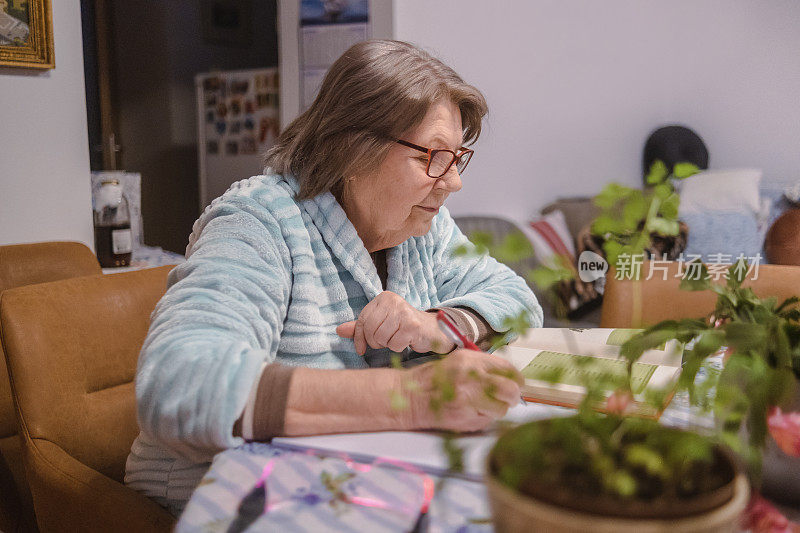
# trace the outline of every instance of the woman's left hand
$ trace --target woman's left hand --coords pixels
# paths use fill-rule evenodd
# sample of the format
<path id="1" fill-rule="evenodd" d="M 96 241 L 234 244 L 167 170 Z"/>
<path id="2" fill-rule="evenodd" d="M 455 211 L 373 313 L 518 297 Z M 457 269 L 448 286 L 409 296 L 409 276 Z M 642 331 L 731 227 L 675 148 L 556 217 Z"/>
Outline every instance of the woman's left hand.
<path id="1" fill-rule="evenodd" d="M 454 345 L 439 329 L 435 313 L 422 311 L 415 308 L 398 295 L 390 291 L 384 291 L 365 306 L 356 320 L 343 323 L 335 329 L 340 337 L 353 338 L 357 354 L 364 355 L 368 345 L 376 349 L 385 347 L 395 352 L 402 352 L 407 346 L 419 353 L 434 351 L 438 353 L 447 353 L 453 349 Z"/>

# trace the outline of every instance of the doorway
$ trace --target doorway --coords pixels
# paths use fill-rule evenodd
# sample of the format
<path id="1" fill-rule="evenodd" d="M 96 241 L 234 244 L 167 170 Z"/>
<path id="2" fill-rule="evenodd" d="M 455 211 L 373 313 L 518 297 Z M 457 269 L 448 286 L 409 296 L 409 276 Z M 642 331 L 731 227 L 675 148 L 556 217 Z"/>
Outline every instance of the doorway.
<path id="1" fill-rule="evenodd" d="M 122 170 L 141 173 L 141 205 L 145 244 L 183 254 L 193 223 L 199 215 L 198 204 L 197 106 L 193 79 L 197 73 L 277 66 L 278 60 L 276 0 L 172 0 L 168 2 L 137 0 L 81 0 L 90 160 L 92 170 Z M 217 31 L 209 31 L 209 24 L 216 24 Z M 234 176 L 233 181 L 249 176 Z"/>

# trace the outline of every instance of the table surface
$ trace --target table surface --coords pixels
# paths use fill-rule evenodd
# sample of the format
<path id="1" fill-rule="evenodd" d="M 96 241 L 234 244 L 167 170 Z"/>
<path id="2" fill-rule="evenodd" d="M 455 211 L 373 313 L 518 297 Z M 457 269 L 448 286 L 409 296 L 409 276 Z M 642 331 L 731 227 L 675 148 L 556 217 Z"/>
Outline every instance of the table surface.
<path id="1" fill-rule="evenodd" d="M 168 251 L 158 247 L 140 245 L 132 252 L 131 265 L 127 267 L 102 268 L 104 274 L 112 274 L 162 266 L 179 264 L 185 261 L 185 257 L 183 255 Z"/>
<path id="2" fill-rule="evenodd" d="M 253 442 L 218 454 L 189 502 L 177 525 L 176 532 L 228 531 L 236 518 L 239 507 L 245 497 L 258 495 L 254 490 L 260 479 L 265 479 L 267 507 L 264 513 L 264 497 L 255 506 L 258 510 L 248 531 L 363 531 L 386 532 L 410 531 L 418 517 L 427 485 L 435 485 L 436 491 L 429 514 L 429 532 L 492 532 L 486 489 L 482 483 L 449 476 L 441 486 L 442 478 L 409 465 L 400 465 L 379 461 L 356 462 L 350 457 L 287 449 L 278 445 Z M 711 426 L 710 417 L 690 406 L 686 393 L 678 393 L 660 418 L 662 424 L 682 428 Z M 523 408 L 527 419 L 539 419 L 568 414 L 572 410 L 540 404 L 530 404 Z"/>

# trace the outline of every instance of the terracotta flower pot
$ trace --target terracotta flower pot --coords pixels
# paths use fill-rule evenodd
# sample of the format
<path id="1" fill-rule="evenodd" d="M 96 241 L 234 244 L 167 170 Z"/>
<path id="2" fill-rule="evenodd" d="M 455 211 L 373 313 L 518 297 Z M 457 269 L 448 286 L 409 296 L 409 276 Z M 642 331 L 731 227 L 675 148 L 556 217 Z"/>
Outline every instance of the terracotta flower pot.
<path id="1" fill-rule="evenodd" d="M 496 445 L 487 457 L 485 478 L 496 532 L 546 531 L 558 533 L 615 532 L 625 533 L 670 532 L 738 532 L 739 520 L 750 499 L 750 486 L 745 474 L 730 451 L 716 448 L 714 472 L 720 473 L 718 488 L 688 498 L 677 500 L 660 497 L 650 501 L 636 500 L 622 502 L 610 495 L 578 494 L 567 485 L 548 486 L 528 483 L 524 494 L 507 486 L 496 477 L 495 451 L 501 449 Z"/>
<path id="2" fill-rule="evenodd" d="M 749 500 L 750 494 L 749 484 L 744 475 L 739 473 L 732 482 L 733 495 L 730 500 L 711 510 L 698 514 L 681 518 L 628 518 L 587 513 L 546 503 L 520 494 L 498 481 L 491 474 L 487 474 L 486 481 L 495 529 L 498 533 L 515 532 L 546 531 L 556 533 L 640 533 L 659 532 L 682 533 L 697 532 L 710 533 L 739 531 L 738 522 Z"/>

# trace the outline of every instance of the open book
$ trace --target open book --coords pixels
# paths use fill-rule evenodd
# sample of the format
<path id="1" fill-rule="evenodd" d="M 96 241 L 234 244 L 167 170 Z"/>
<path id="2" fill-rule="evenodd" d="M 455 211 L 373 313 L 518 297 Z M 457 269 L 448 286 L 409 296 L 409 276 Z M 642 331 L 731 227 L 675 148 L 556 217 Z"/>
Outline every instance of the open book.
<path id="1" fill-rule="evenodd" d="M 525 400 L 569 407 L 577 407 L 587 392 L 583 384 L 588 379 L 600 379 L 604 374 L 624 375 L 627 371 L 627 360 L 619 355 L 620 346 L 632 336 L 642 330 L 601 328 L 588 329 L 566 328 L 541 328 L 528 330 L 527 334 L 494 353 L 508 360 L 521 372 L 526 380 L 521 392 Z M 658 417 L 672 397 L 681 369 L 683 346 L 675 340 L 668 342 L 657 350 L 647 350 L 633 366 L 632 390 L 634 394 L 634 405 L 631 412 L 645 416 Z M 658 407 L 643 402 L 648 392 L 665 392 L 663 405 Z M 557 376 L 557 382 L 550 381 Z"/>

